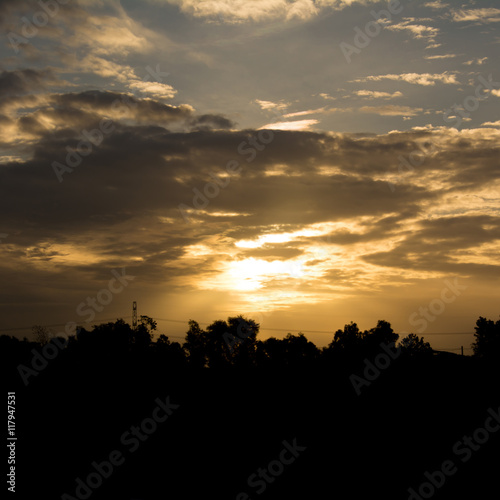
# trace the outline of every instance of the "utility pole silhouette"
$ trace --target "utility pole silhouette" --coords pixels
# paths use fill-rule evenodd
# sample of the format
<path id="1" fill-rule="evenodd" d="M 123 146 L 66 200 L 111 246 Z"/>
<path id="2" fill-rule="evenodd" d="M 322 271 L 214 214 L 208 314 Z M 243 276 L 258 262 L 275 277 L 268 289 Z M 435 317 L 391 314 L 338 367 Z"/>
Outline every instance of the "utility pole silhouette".
<path id="1" fill-rule="evenodd" d="M 136 330 L 137 328 L 137 303 L 135 300 L 133 303 L 133 313 L 132 317 L 133 329 Z"/>

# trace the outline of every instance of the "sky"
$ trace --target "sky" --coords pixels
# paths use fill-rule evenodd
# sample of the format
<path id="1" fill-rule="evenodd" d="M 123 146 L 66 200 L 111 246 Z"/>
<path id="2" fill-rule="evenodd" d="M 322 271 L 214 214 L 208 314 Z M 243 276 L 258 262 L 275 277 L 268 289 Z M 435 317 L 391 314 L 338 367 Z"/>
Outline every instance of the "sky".
<path id="1" fill-rule="evenodd" d="M 29 337 L 31 325 L 49 325 L 56 334 L 70 321 L 86 327 L 121 316 L 130 322 L 134 300 L 140 313 L 158 319 L 158 331 L 180 341 L 191 318 L 203 324 L 243 313 L 261 323 L 260 339 L 300 331 L 319 346 L 329 344 L 335 331 L 352 320 L 365 330 L 385 318 L 400 334 L 417 333 L 439 349 L 469 348 L 478 316 L 498 319 L 500 260 L 499 140 L 500 136 L 500 8 L 495 1 L 247 0 L 41 0 L 0 0 L 1 45 L 0 50 L 0 226 L 1 332 Z"/>

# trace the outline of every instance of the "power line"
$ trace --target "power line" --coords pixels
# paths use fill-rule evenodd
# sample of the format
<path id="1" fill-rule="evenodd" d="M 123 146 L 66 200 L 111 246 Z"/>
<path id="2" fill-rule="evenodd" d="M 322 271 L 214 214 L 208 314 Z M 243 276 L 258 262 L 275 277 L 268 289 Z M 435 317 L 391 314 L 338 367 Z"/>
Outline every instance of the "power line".
<path id="1" fill-rule="evenodd" d="M 324 331 L 304 329 L 293 328 L 273 328 L 261 327 L 260 330 L 274 331 L 291 332 L 295 331 L 297 332 L 312 333 L 316 333 L 332 335 L 334 334 L 334 331 Z M 441 333 L 423 333 L 424 337 L 426 335 L 472 335 L 471 332 L 445 332 Z M 171 319 L 155 318 L 156 321 L 163 321 L 185 324 L 188 322 L 184 321 Z M 203 325 L 209 325 L 209 322 L 197 322 L 198 324 Z"/>
<path id="2" fill-rule="evenodd" d="M 421 334 L 424 336 L 429 335 L 474 335 L 474 333 L 472 332 L 444 332 L 440 333 L 425 333 Z"/>
<path id="3" fill-rule="evenodd" d="M 322 334 L 333 335 L 334 331 L 313 330 L 296 328 L 275 328 L 261 327 L 260 330 L 263 331 L 295 332 Z M 431 336 L 446 335 L 473 335 L 473 332 L 443 332 L 439 333 L 423 333 L 422 336 L 433 335 Z M 189 321 L 163 318 L 153 318 L 157 321 L 162 321 L 183 324 L 187 324 Z M 33 326 L 10 328 L 0 329 L 0 332 L 9 331 L 13 331 L 32 330 Z M 67 323 L 59 323 L 61 324 L 41 325 L 47 328 L 61 326 L 63 326 Z M 101 322 L 116 320 L 116 317 L 100 319 L 98 320 Z M 196 322 L 201 325 L 209 325 L 209 322 Z M 133 316 L 122 316 L 121 319 L 130 318 Z"/>
<path id="4" fill-rule="evenodd" d="M 310 330 L 302 329 L 270 328 L 264 327 L 259 330 L 265 331 L 294 332 L 323 334 L 334 335 L 333 331 Z M 459 332 L 455 333 L 451 332 L 443 332 L 441 333 L 425 333 L 422 335 L 430 335 L 434 336 L 443 335 L 472 335 L 472 332 Z M 27 327 L 20 327 L 0 329 L 0 332 L 9 332 L 16 331 L 31 330 L 34 325 Z M 186 325 L 187 321 L 162 318 L 155 318 L 155 321 L 160 321 L 171 322 Z M 64 326 L 68 323 L 58 323 L 60 324 L 40 325 L 46 328 Z M 450 352 L 457 351 L 461 351 L 461 347 L 457 348 L 453 348 L 439 349 L 439 351 L 446 351 Z M 184 340 L 186 337 L 175 335 L 166 335 L 169 338 Z M 103 322 L 116 320 L 116 317 L 107 318 L 99 319 L 99 322 Z M 209 325 L 209 322 L 196 322 L 201 325 Z M 125 319 L 132 318 L 132 316 L 122 316 L 121 319 Z M 464 350 L 473 350 L 469 347 L 464 347 Z M 155 332 L 154 336 L 161 335 L 156 333 Z"/>
<path id="5" fill-rule="evenodd" d="M 33 325 L 24 327 L 6 328 L 0 329 L 0 332 L 13 331 L 31 330 L 35 326 L 41 326 L 45 328 L 48 328 L 62 326 L 64 326 L 68 323 L 59 323 L 61 324 L 41 325 Z M 109 318 L 99 319 L 99 322 L 111 321 L 119 319 L 116 316 L 111 318 Z M 122 316 L 120 319 L 127 319 L 131 317 L 132 316 Z M 96 324 L 96 322 L 91 322 L 92 324 Z"/>
<path id="6" fill-rule="evenodd" d="M 315 330 L 297 329 L 288 329 L 272 328 L 262 327 L 258 330 L 279 331 L 288 332 L 297 331 L 309 333 L 322 333 L 326 334 L 333 335 L 333 331 L 319 331 Z M 186 321 L 177 320 L 169 319 L 163 319 L 159 318 L 155 320 L 158 321 L 163 321 L 179 323 L 186 324 Z M 211 323 L 205 322 L 199 322 L 197 321 L 198 324 L 203 325 L 208 325 Z"/>

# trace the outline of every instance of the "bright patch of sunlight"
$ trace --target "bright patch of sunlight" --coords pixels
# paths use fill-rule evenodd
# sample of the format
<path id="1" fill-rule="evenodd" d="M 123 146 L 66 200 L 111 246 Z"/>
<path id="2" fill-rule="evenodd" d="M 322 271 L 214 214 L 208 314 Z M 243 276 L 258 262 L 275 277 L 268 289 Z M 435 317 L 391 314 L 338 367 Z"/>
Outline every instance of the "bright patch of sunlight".
<path id="1" fill-rule="evenodd" d="M 291 233 L 265 234 L 258 237 L 257 240 L 241 240 L 236 242 L 235 245 L 239 248 L 257 248 L 261 247 L 267 243 L 284 243 L 289 242 L 301 237 L 309 237 L 318 236 L 322 233 L 318 230 L 309 229 L 305 229 Z"/>
<path id="2" fill-rule="evenodd" d="M 303 274 L 302 264 L 298 262 L 274 260 L 275 261 L 269 261 L 252 258 L 231 262 L 228 267 L 228 275 L 230 287 L 235 290 L 244 291 L 256 290 L 262 287 L 265 280 L 271 278 L 276 278 L 299 277 Z"/>

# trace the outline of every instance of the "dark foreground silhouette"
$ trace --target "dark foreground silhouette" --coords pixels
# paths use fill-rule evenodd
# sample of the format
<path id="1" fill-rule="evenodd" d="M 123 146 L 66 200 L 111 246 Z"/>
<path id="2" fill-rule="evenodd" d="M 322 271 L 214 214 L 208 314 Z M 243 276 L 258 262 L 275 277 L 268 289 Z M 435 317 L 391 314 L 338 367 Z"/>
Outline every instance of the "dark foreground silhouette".
<path id="1" fill-rule="evenodd" d="M 43 327 L 34 328 L 36 342 L 0 336 L 1 361 L 7 372 L 7 391 L 16 391 L 16 486 L 11 498 L 78 499 L 273 499 L 456 498 L 490 499 L 497 494 L 500 448 L 500 323 L 480 318 L 477 323 L 473 357 L 438 353 L 414 334 L 399 341 L 389 323 L 380 320 L 375 328 L 362 333 L 354 322 L 337 331 L 328 347 L 319 349 L 302 335 L 288 335 L 283 339 L 258 340 L 259 324 L 241 317 L 215 322 L 205 330 L 192 320 L 183 346 L 162 335 L 152 342 L 156 322 L 144 315 L 135 331 L 122 320 L 94 327 L 91 332 L 80 328 L 74 337 L 51 339 Z"/>

